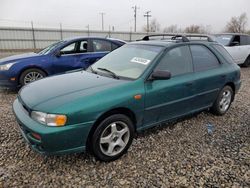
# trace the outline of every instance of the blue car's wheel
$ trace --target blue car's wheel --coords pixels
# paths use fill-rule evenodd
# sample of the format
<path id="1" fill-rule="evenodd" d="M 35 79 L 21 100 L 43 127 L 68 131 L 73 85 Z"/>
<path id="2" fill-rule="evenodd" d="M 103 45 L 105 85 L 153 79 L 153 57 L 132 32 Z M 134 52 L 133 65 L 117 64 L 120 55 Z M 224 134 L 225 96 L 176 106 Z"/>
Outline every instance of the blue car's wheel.
<path id="1" fill-rule="evenodd" d="M 19 81 L 21 86 L 23 86 L 29 83 L 43 78 L 46 77 L 46 73 L 39 69 L 33 68 L 32 69 L 28 69 L 23 72 L 20 77 Z"/>
<path id="2" fill-rule="evenodd" d="M 105 161 L 112 161 L 117 159 L 125 153 L 131 144 L 134 136 L 134 127 L 132 121 L 126 116 L 121 114 L 117 114 L 109 117 L 103 120 L 99 125 L 95 131 L 92 137 L 91 143 L 92 147 L 92 150 L 95 156 L 96 157 L 100 160 Z"/>

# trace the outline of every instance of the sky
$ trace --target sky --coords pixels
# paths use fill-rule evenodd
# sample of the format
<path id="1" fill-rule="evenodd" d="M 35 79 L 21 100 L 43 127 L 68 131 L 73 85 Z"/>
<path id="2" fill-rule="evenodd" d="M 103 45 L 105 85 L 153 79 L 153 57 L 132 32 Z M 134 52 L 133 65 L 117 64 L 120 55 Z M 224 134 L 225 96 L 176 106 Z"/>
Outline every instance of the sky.
<path id="1" fill-rule="evenodd" d="M 137 31 L 142 31 L 142 27 L 146 25 L 146 19 L 144 15 L 146 11 L 151 11 L 151 15 L 150 20 L 155 19 L 160 23 L 161 29 L 167 26 L 174 25 L 178 25 L 181 29 L 193 24 L 212 27 L 212 32 L 218 32 L 222 31 L 229 20 L 234 16 L 238 16 L 245 12 L 248 17 L 247 28 L 250 29 L 250 0 L 0 0 L 0 26 L 21 26 L 30 27 L 32 20 L 34 23 L 34 27 L 42 27 L 59 28 L 61 23 L 63 28 L 71 29 L 86 29 L 88 24 L 90 29 L 91 30 L 102 30 L 102 25 L 101 12 L 104 12 L 104 30 L 108 30 L 113 27 L 117 31 L 127 31 L 134 30 L 134 13 L 132 7 L 136 5 L 140 8 L 137 11 Z"/>

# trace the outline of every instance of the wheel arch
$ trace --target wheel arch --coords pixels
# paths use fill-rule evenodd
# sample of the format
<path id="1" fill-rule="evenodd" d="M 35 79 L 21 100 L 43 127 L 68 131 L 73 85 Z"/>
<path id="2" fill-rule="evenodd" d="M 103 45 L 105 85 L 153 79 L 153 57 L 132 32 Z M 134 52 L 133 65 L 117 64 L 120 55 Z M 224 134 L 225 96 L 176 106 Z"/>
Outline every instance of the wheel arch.
<path id="1" fill-rule="evenodd" d="M 38 66 L 34 65 L 31 66 L 24 67 L 23 69 L 20 70 L 20 71 L 17 78 L 18 78 L 18 84 L 20 84 L 20 78 L 23 72 L 30 69 L 38 69 L 42 71 L 46 74 L 47 77 L 49 74 L 46 70 Z"/>
<path id="2" fill-rule="evenodd" d="M 135 132 L 136 130 L 136 124 L 137 122 L 135 113 L 131 110 L 127 108 L 123 107 L 118 107 L 120 108 L 115 108 L 108 111 L 99 116 L 97 120 L 96 120 L 94 124 L 91 128 L 90 132 L 89 132 L 86 145 L 88 150 L 90 149 L 90 142 L 91 138 L 94 133 L 94 132 L 100 123 L 106 118 L 112 115 L 118 114 L 122 114 L 127 116 L 132 121 L 134 128 Z"/>
<path id="3" fill-rule="evenodd" d="M 226 86 L 230 86 L 232 89 L 234 93 L 233 94 L 233 100 L 231 101 L 234 101 L 235 93 L 235 88 L 236 90 L 235 85 L 233 82 L 228 82 L 223 86 L 225 87 Z"/>

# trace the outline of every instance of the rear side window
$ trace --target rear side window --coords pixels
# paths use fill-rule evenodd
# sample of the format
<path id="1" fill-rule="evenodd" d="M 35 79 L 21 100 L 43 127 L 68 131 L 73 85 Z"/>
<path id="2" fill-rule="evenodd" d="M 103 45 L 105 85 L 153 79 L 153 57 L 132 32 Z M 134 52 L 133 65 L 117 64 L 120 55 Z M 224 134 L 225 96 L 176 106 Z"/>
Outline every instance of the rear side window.
<path id="1" fill-rule="evenodd" d="M 191 45 L 190 47 L 193 59 L 194 69 L 197 73 L 197 71 L 202 71 L 211 69 L 215 68 L 219 66 L 219 62 L 215 55 L 206 47 L 202 45 Z"/>
<path id="2" fill-rule="evenodd" d="M 172 76 L 174 76 L 188 73 L 193 72 L 192 61 L 192 59 L 189 48 L 188 46 L 180 46 L 182 47 L 177 47 L 167 52 L 160 61 L 156 68 L 156 70 L 165 70 L 170 71 Z"/>
<path id="3" fill-rule="evenodd" d="M 96 39 L 98 40 L 93 40 L 93 50 L 94 52 L 98 52 L 111 51 L 111 42 L 103 40 L 100 40 Z"/>
<path id="4" fill-rule="evenodd" d="M 212 46 L 226 59 L 228 63 L 234 63 L 234 61 L 232 57 L 224 47 L 220 45 L 217 44 Z"/>

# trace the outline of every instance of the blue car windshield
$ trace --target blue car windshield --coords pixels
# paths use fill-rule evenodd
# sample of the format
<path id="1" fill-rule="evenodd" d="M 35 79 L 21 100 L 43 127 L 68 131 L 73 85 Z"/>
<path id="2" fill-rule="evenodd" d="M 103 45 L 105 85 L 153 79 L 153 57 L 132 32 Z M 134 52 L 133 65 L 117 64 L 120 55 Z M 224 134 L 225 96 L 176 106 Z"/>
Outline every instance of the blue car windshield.
<path id="1" fill-rule="evenodd" d="M 38 54 L 43 55 L 47 55 L 48 54 L 53 50 L 66 41 L 60 41 L 55 43 L 54 43 L 44 49 L 39 52 L 38 53 Z"/>
<path id="2" fill-rule="evenodd" d="M 150 45 L 132 44 L 128 44 L 130 45 L 125 45 L 108 54 L 91 66 L 91 69 L 96 72 L 112 72 L 114 76 L 115 75 L 119 77 L 127 78 L 132 79 L 137 79 L 145 70 L 151 63 L 158 54 L 162 51 L 163 47 Z"/>

